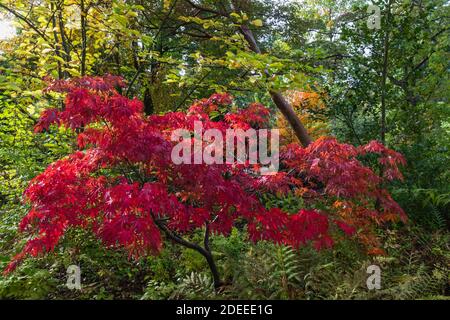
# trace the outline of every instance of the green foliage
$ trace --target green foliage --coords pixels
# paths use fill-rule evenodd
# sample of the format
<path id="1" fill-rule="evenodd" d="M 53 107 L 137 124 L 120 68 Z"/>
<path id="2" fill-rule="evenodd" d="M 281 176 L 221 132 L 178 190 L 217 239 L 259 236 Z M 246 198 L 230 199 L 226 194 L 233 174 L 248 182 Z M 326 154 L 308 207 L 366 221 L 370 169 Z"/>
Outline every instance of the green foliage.
<path id="1" fill-rule="evenodd" d="M 35 136 L 31 132 L 41 110 L 61 103 L 60 97 L 41 92 L 44 87 L 43 76 L 62 78 L 81 74 L 83 53 L 85 49 L 85 74 L 111 73 L 124 76 L 130 85 L 127 96 L 136 95 L 144 101 L 147 113 L 159 113 L 183 108 L 195 99 L 207 96 L 214 91 L 227 91 L 235 95 L 239 105 L 254 100 L 270 105 L 269 89 L 324 92 L 325 111 L 332 133 L 341 141 L 357 144 L 380 138 L 381 96 L 380 84 L 385 38 L 389 34 L 386 97 L 387 144 L 406 156 L 408 164 L 403 171 L 406 181 L 391 188 L 392 195 L 407 213 L 410 221 L 406 226 L 388 226 L 378 231 L 387 255 L 376 257 L 368 256 L 352 241 L 341 242 L 331 251 L 317 252 L 309 246 L 299 250 L 267 243 L 249 244 L 245 229 L 238 222 L 229 237 L 211 236 L 211 246 L 225 285 L 219 292 L 214 291 L 205 260 L 193 251 L 168 244 L 159 256 L 133 261 L 123 252 L 105 250 L 102 245 L 80 230 L 75 230 L 67 236 L 54 253 L 46 257 L 27 260 L 9 277 L 0 276 L 0 299 L 347 299 L 449 299 L 449 275 L 450 147 L 449 73 L 448 0 L 417 1 L 405 0 L 392 1 L 390 21 L 386 14 L 386 1 L 372 1 L 382 9 L 383 25 L 380 30 L 367 29 L 367 1 L 331 0 L 298 2 L 234 1 L 241 6 L 228 18 L 207 14 L 194 14 L 184 1 L 85 1 L 88 8 L 86 30 L 87 42 L 83 45 L 81 20 L 73 15 L 82 3 L 75 1 L 40 1 L 29 7 L 28 1 L 5 1 L 0 3 L 25 14 L 36 29 L 21 22 L 17 37 L 0 43 L 0 270 L 17 252 L 27 236 L 17 233 L 17 224 L 28 209 L 20 200 L 27 183 L 50 163 L 73 151 L 71 132 L 61 129 Z M 278 194 L 266 195 L 262 200 L 267 208 L 278 207 L 287 212 L 296 212 L 306 204 L 293 193 L 283 197 Z M 72 291 L 66 287 L 66 268 L 72 264 L 80 265 L 82 273 L 82 291 Z M 382 290 L 368 291 L 366 267 L 371 264 L 381 265 L 382 273 Z M 242 23 L 250 26 L 264 54 L 251 53 L 237 27 Z M 227 1 L 200 1 L 206 7 L 230 9 Z M 222 109 L 212 116 L 219 120 L 229 111 Z M 200 233 L 192 240 L 203 241 Z"/>
<path id="2" fill-rule="evenodd" d="M 178 283 L 177 288 L 173 293 L 171 297 L 177 299 L 210 299 L 215 297 L 215 292 L 213 283 L 209 275 L 202 273 L 198 273 L 192 272 L 191 274 L 182 279 L 178 279 Z"/>
<path id="3" fill-rule="evenodd" d="M 281 209 L 286 212 L 293 213 L 297 212 L 304 207 L 303 199 L 290 192 L 285 196 L 276 195 L 272 195 L 267 193 L 263 195 L 262 201 L 268 209 L 276 207 Z"/>
<path id="4" fill-rule="evenodd" d="M 53 271 L 43 268 L 42 269 L 36 266 L 36 262 L 31 261 L 22 266 L 20 272 L 19 272 L 10 277 L 4 278 L 0 278 L 0 297 L 10 299 L 41 299 L 49 296 L 56 291 L 58 283 L 58 279 L 56 279 Z"/>
<path id="5" fill-rule="evenodd" d="M 152 279 L 148 283 L 143 295 L 140 300 L 163 300 L 170 299 L 177 286 L 175 283 L 167 283 Z"/>
<path id="6" fill-rule="evenodd" d="M 450 213 L 450 194 L 445 192 L 444 190 L 435 189 L 413 188 L 408 189 L 402 188 L 394 189 L 394 194 L 400 203 L 404 204 L 404 208 L 410 213 L 410 217 L 414 222 L 419 224 L 428 229 L 435 230 L 445 230 L 450 220 L 449 211 Z"/>

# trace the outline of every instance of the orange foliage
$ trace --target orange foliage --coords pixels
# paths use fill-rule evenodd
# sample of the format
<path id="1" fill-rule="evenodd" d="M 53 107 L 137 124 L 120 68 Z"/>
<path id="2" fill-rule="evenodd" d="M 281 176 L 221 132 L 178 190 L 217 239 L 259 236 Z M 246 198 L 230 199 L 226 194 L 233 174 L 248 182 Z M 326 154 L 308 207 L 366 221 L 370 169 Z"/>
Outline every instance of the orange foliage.
<path id="1" fill-rule="evenodd" d="M 288 100 L 291 104 L 302 122 L 308 130 L 308 132 L 313 139 L 316 139 L 321 136 L 329 135 L 329 130 L 327 122 L 327 118 L 323 116 L 323 112 L 325 109 L 325 105 L 320 94 L 313 92 L 289 91 L 286 94 Z M 283 115 L 279 112 L 277 116 L 277 126 L 280 130 L 281 145 L 297 142 L 295 134 L 287 122 Z"/>

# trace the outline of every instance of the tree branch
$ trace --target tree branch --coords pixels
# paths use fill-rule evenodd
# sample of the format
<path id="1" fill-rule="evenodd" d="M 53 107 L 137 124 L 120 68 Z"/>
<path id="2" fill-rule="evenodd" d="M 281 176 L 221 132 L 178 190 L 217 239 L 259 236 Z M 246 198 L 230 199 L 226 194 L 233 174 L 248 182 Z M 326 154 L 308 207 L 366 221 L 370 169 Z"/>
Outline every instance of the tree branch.
<path id="1" fill-rule="evenodd" d="M 270 94 L 273 101 L 278 108 L 289 123 L 293 129 L 297 137 L 303 146 L 308 146 L 312 141 L 311 137 L 308 134 L 306 129 L 297 115 L 290 104 L 279 91 L 270 90 Z M 262 53 L 256 41 L 252 31 L 247 25 L 243 24 L 239 28 L 240 33 L 243 35 L 251 50 L 258 54 Z M 197 4 L 189 0 L 184 0 L 194 8 L 200 10 L 204 12 L 213 13 L 225 17 L 229 17 L 228 13 L 204 7 Z M 270 76 L 267 70 L 264 72 L 269 76 Z"/>
<path id="2" fill-rule="evenodd" d="M 301 143 L 304 147 L 308 146 L 312 141 L 306 129 L 290 104 L 279 91 L 274 90 L 270 90 L 270 94 L 274 103 L 278 108 L 289 123 L 293 129 L 297 137 Z M 240 30 L 249 45 L 250 49 L 257 54 L 261 54 L 261 51 L 255 39 L 252 31 L 245 25 L 241 25 Z M 267 69 L 265 73 L 269 76 Z"/>
<path id="3" fill-rule="evenodd" d="M 41 31 L 27 18 L 18 12 L 10 8 L 5 5 L 0 3 L 0 7 L 4 9 L 12 14 L 20 20 L 24 21 L 27 25 L 31 28 L 41 37 L 46 41 L 50 43 L 49 38 Z"/>
<path id="4" fill-rule="evenodd" d="M 195 243 L 190 242 L 184 239 L 180 236 L 168 228 L 164 222 L 159 219 L 156 219 L 152 212 L 151 214 L 152 219 L 157 226 L 168 238 L 181 245 L 188 248 L 196 251 L 202 255 L 206 260 L 208 264 L 213 277 L 214 286 L 216 290 L 220 288 L 223 284 L 222 282 L 213 257 L 209 249 L 209 228 L 207 224 L 207 230 L 205 234 L 205 248 Z"/>

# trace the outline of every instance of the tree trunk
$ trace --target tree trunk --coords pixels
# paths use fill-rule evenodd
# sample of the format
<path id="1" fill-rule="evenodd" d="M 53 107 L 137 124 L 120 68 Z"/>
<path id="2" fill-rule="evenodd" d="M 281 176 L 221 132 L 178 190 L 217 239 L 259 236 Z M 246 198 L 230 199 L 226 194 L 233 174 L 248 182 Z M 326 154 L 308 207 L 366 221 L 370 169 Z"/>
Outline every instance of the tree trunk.
<path id="1" fill-rule="evenodd" d="M 308 134 L 306 129 L 292 107 L 279 91 L 271 91 L 270 94 L 274 103 L 282 113 L 291 126 L 300 142 L 305 147 L 309 145 L 312 141 L 311 137 Z M 250 49 L 257 54 L 261 54 L 261 51 L 256 41 L 252 31 L 243 23 L 239 28 L 239 30 L 243 35 L 248 44 Z M 208 8 L 198 4 L 190 0 L 185 0 L 190 6 L 198 10 L 224 17 L 229 18 L 230 14 L 227 12 L 220 9 L 218 10 Z M 232 1 L 232 10 L 239 12 L 241 8 L 240 3 L 236 1 Z M 266 69 L 266 73 L 269 77 L 270 75 Z"/>
<path id="2" fill-rule="evenodd" d="M 291 126 L 302 145 L 306 148 L 312 141 L 306 129 L 292 107 L 289 103 L 279 91 L 271 91 L 270 94 L 272 99 L 274 103 L 281 112 Z M 249 45 L 250 49 L 257 54 L 261 54 L 261 51 L 257 43 L 251 30 L 245 25 L 241 25 L 240 30 Z M 266 73 L 269 77 L 269 73 L 266 69 Z"/>
<path id="3" fill-rule="evenodd" d="M 206 225 L 204 245 L 206 246 L 204 248 L 195 243 L 190 242 L 184 239 L 180 236 L 168 228 L 165 223 L 158 219 L 152 214 L 152 218 L 154 222 L 157 226 L 168 238 L 181 245 L 185 247 L 196 251 L 202 255 L 206 260 L 210 269 L 213 279 L 214 286 L 217 292 L 223 285 L 223 282 L 221 281 L 219 273 L 209 246 L 209 224 Z"/>
<path id="4" fill-rule="evenodd" d="M 274 91 L 270 93 L 273 101 L 278 108 L 287 120 L 293 129 L 297 137 L 304 147 L 307 147 L 312 141 L 312 140 L 308 133 L 306 129 L 301 122 L 299 118 L 295 112 L 292 107 L 283 96 L 280 92 Z"/>
<path id="5" fill-rule="evenodd" d="M 383 49 L 383 58 L 381 91 L 382 89 L 381 96 L 381 102 L 380 137 L 381 142 L 384 144 L 387 142 L 385 137 L 387 129 L 386 128 L 386 83 L 388 75 L 388 65 L 389 43 L 389 39 L 390 9 L 391 1 L 389 0 L 387 7 L 387 16 L 385 28 L 385 35 L 383 43 L 384 48 Z"/>
<path id="6" fill-rule="evenodd" d="M 144 97 L 143 101 L 144 105 L 144 111 L 146 115 L 149 115 L 154 113 L 154 106 L 150 88 L 148 87 L 147 87 L 144 92 Z"/>
<path id="7" fill-rule="evenodd" d="M 86 62 L 87 40 L 87 11 L 85 5 L 85 1 L 81 0 L 80 5 L 80 12 L 81 16 L 80 16 L 81 38 L 81 62 L 80 60 L 81 66 L 81 76 L 84 76 L 86 73 Z"/>

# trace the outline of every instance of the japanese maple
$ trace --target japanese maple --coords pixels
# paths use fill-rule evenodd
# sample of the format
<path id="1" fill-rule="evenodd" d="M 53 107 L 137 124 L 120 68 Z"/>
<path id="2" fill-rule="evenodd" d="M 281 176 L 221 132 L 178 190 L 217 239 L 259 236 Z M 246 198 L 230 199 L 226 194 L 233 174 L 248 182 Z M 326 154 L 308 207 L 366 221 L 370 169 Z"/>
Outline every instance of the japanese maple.
<path id="1" fill-rule="evenodd" d="M 402 178 L 397 165 L 405 163 L 402 156 L 376 142 L 360 147 L 339 143 L 333 138 L 322 137 L 305 148 L 297 144 L 290 145 L 281 151 L 282 170 L 275 175 L 263 176 L 256 174 L 253 166 L 242 164 L 173 164 L 170 155 L 175 142 L 170 139 L 173 130 L 182 128 L 193 131 L 194 121 L 202 121 L 204 130 L 214 128 L 224 132 L 228 129 L 262 128 L 268 125 L 270 110 L 259 104 L 252 104 L 247 108 L 225 114 L 219 121 L 210 120 L 211 113 L 230 106 L 233 102 L 231 95 L 219 93 L 195 102 L 187 112 L 170 112 L 163 115 L 144 116 L 142 103 L 136 99 L 129 99 L 119 94 L 117 88 L 126 86 L 120 77 L 108 76 L 104 77 L 90 77 L 52 82 L 47 89 L 66 94 L 64 109 L 45 109 L 35 128 L 36 132 L 51 130 L 52 125 L 63 126 L 76 130 L 79 150 L 54 163 L 32 180 L 24 193 L 24 198 L 32 207 L 20 224 L 20 230 L 33 236 L 7 267 L 6 272 L 11 272 L 26 255 L 36 256 L 53 250 L 69 228 L 79 227 L 89 230 L 109 247 L 124 247 L 133 258 L 160 252 L 164 241 L 171 241 L 196 251 L 205 257 L 210 267 L 216 288 L 222 284 L 209 244 L 210 234 L 228 235 L 237 222 L 245 222 L 250 241 L 266 240 L 295 247 L 311 244 L 317 249 L 328 248 L 344 236 L 355 237 L 367 245 L 369 251 L 378 249 L 373 229 L 377 224 L 405 217 L 402 210 L 383 187 L 386 181 Z M 267 209 L 261 201 L 260 194 L 267 193 L 282 195 L 292 192 L 304 199 L 305 207 L 294 214 L 285 212 L 278 208 Z M 379 164 L 385 168 L 381 177 L 361 162 L 360 157 L 372 153 L 379 155 Z M 200 244 L 190 241 L 189 235 L 197 230 L 204 230 L 204 243 Z M 327 210 L 317 209 L 319 203 Z"/>

